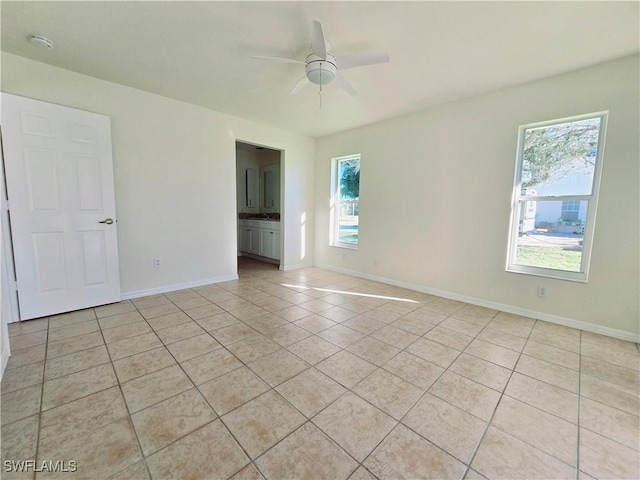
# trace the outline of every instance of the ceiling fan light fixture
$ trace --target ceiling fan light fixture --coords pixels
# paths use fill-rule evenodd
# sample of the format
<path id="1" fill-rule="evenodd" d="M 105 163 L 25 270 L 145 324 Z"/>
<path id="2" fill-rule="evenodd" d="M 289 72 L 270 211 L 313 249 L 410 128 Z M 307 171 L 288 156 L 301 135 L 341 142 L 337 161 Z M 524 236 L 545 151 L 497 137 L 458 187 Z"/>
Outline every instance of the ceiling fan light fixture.
<path id="1" fill-rule="evenodd" d="M 326 55 L 326 59 L 323 59 L 314 54 L 312 54 L 307 57 L 306 71 L 306 75 L 309 81 L 317 85 L 325 85 L 334 81 L 337 73 L 337 69 L 334 55 L 328 54 Z"/>
<path id="2" fill-rule="evenodd" d="M 53 41 L 43 36 L 39 35 L 31 35 L 29 38 L 31 44 L 40 48 L 51 50 L 53 49 Z"/>

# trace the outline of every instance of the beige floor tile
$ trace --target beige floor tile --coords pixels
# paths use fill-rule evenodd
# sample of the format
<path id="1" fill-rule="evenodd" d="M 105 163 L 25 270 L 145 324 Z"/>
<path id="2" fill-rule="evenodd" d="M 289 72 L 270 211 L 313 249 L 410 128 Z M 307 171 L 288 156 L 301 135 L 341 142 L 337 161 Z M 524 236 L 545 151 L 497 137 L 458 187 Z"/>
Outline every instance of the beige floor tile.
<path id="1" fill-rule="evenodd" d="M 577 467 L 578 426 L 514 399 L 504 396 L 501 400 L 500 404 L 492 421 L 492 425 L 517 438 L 572 466 Z"/>
<path id="2" fill-rule="evenodd" d="M 176 313 L 181 311 L 175 305 L 171 303 L 161 305 L 142 309 L 139 310 L 141 315 L 147 320 L 155 318 L 160 316 L 164 316 L 172 313 Z"/>
<path id="3" fill-rule="evenodd" d="M 147 323 L 156 331 L 168 328 L 187 323 L 192 322 L 191 318 L 183 312 L 179 311 L 181 312 L 176 312 L 149 319 L 147 319 Z"/>
<path id="4" fill-rule="evenodd" d="M 211 380 L 242 366 L 242 363 L 234 356 L 225 349 L 218 349 L 209 353 L 184 362 L 181 365 L 194 384 L 199 385 Z"/>
<path id="5" fill-rule="evenodd" d="M 77 352 L 71 354 L 50 359 L 46 362 L 46 366 L 44 374 L 44 379 L 49 380 L 74 373 L 82 370 L 111 362 L 106 347 L 103 345 L 100 346 Z"/>
<path id="6" fill-rule="evenodd" d="M 253 306 L 250 302 L 246 300 L 234 295 L 233 297 L 223 300 L 215 302 L 219 307 L 227 311 L 233 310 L 250 306 Z"/>
<path id="7" fill-rule="evenodd" d="M 287 349 L 310 364 L 313 365 L 338 352 L 340 348 L 329 342 L 317 336 L 313 335 L 289 346 Z"/>
<path id="8" fill-rule="evenodd" d="M 524 338 L 528 337 L 535 323 L 535 320 L 521 316 L 503 312 L 499 312 L 488 325 L 488 327 L 496 329 L 512 335 L 520 336 Z"/>
<path id="9" fill-rule="evenodd" d="M 428 393 L 408 412 L 402 423 L 458 459 L 465 463 L 469 462 L 488 424 L 480 419 Z"/>
<path id="10" fill-rule="evenodd" d="M 28 417 L 39 412 L 41 403 L 42 386 L 40 384 L 9 393 L 3 393 L 0 400 L 0 420 L 3 425 Z"/>
<path id="11" fill-rule="evenodd" d="M 529 340 L 526 345 L 523 352 L 525 354 L 537 358 L 574 370 L 579 370 L 580 364 L 580 355 L 572 352 L 548 345 L 543 344 Z"/>
<path id="12" fill-rule="evenodd" d="M 253 399 L 270 389 L 268 385 L 247 367 L 242 367 L 203 384 L 199 385 L 198 388 L 220 417 L 221 416 Z"/>
<path id="13" fill-rule="evenodd" d="M 67 326 L 87 321 L 96 319 L 93 309 L 86 309 L 84 310 L 76 311 L 57 315 L 49 317 L 49 329 L 54 328 Z"/>
<path id="14" fill-rule="evenodd" d="M 489 309 L 488 308 L 471 305 L 467 305 L 450 316 L 454 318 L 465 320 L 465 321 L 479 325 L 483 327 L 487 325 L 493 318 L 498 313 L 497 310 Z"/>
<path id="15" fill-rule="evenodd" d="M 436 314 L 432 312 L 424 311 L 426 312 L 420 315 L 420 309 L 393 322 L 392 325 L 418 335 L 423 335 L 447 318 L 446 316 Z"/>
<path id="16" fill-rule="evenodd" d="M 626 388 L 619 385 L 602 380 L 583 374 L 581 377 L 581 395 L 604 404 L 624 411 L 637 416 L 640 411 L 640 399 L 637 389 Z"/>
<path id="17" fill-rule="evenodd" d="M 136 310 L 119 314 L 111 316 L 98 319 L 98 323 L 103 331 L 108 329 L 142 321 L 144 321 L 144 317 Z"/>
<path id="18" fill-rule="evenodd" d="M 349 478 L 349 480 L 378 480 L 364 467 L 360 466 Z"/>
<path id="19" fill-rule="evenodd" d="M 36 449 L 38 438 L 38 431 L 39 419 L 37 414 L 1 427 L 1 449 L 2 447 L 1 457 L 4 465 L 4 461 L 15 461 L 31 459 L 35 459 Z M 3 467 L 3 477 L 7 472 Z"/>
<path id="20" fill-rule="evenodd" d="M 209 305 L 212 305 L 212 302 L 198 295 L 193 292 L 196 296 L 192 298 L 185 299 L 179 300 L 172 300 L 172 302 L 182 310 L 186 312 L 187 310 Z M 222 310 L 217 307 L 219 313 Z"/>
<path id="21" fill-rule="evenodd" d="M 341 351 L 336 354 L 324 360 L 316 365 L 316 368 L 334 380 L 346 387 L 351 388 L 377 369 L 374 365 L 346 351 Z"/>
<path id="22" fill-rule="evenodd" d="M 621 386 L 627 389 L 636 390 L 640 390 L 640 372 L 590 357 L 584 356 L 581 359 L 581 373 Z"/>
<path id="23" fill-rule="evenodd" d="M 598 434 L 613 440 L 626 446 L 636 450 L 640 450 L 640 417 L 608 406 L 598 402 L 582 397 L 580 400 L 580 426 Z"/>
<path id="24" fill-rule="evenodd" d="M 384 370 L 379 369 L 366 378 L 355 387 L 352 391 L 397 420 L 400 420 L 409 410 L 424 394 L 423 390 Z"/>
<path id="25" fill-rule="evenodd" d="M 191 389 L 133 414 L 131 418 L 144 454 L 146 456 L 168 445 L 178 439 L 215 420 L 217 416 L 197 389 Z"/>
<path id="26" fill-rule="evenodd" d="M 464 480 L 487 480 L 486 477 L 485 477 L 474 470 L 469 468 L 464 478 Z"/>
<path id="27" fill-rule="evenodd" d="M 533 357 L 526 355 L 522 355 L 519 360 L 517 365 L 515 371 L 548 383 L 568 390 L 574 393 L 578 393 L 579 387 L 579 372 Z"/>
<path id="28" fill-rule="evenodd" d="M 94 332 L 88 334 L 82 335 L 57 342 L 52 342 L 47 345 L 47 359 L 55 358 L 56 357 L 73 353 L 102 345 L 104 345 L 104 341 L 101 332 Z"/>
<path id="29" fill-rule="evenodd" d="M 517 373 L 514 373 L 505 390 L 505 394 L 545 411 L 558 416 L 573 423 L 577 423 L 578 417 L 578 396 L 575 394 L 566 390 Z"/>
<path id="30" fill-rule="evenodd" d="M 45 382 L 43 386 L 42 401 L 42 411 L 47 410 L 108 388 L 117 384 L 117 380 L 115 373 L 111 364 L 104 364 Z"/>
<path id="31" fill-rule="evenodd" d="M 147 462 L 154 480 L 184 478 L 202 479 L 209 478 L 214 471 L 216 478 L 227 478 L 247 464 L 249 460 L 221 422 L 216 420 L 165 448 L 157 452 L 148 458 Z"/>
<path id="32" fill-rule="evenodd" d="M 18 390 L 34 385 L 41 384 L 43 381 L 43 375 L 45 362 L 40 362 L 19 367 L 5 371 L 2 377 L 1 390 L 3 394 L 9 393 Z"/>
<path id="33" fill-rule="evenodd" d="M 475 470 L 487 478 L 494 479 L 576 479 L 576 470 L 563 462 L 493 427 L 489 428 L 480 445 L 471 466 Z"/>
<path id="34" fill-rule="evenodd" d="M 319 316 L 320 315 L 338 323 L 343 322 L 357 315 L 357 313 L 345 308 L 338 306 L 333 307 L 319 312 Z"/>
<path id="35" fill-rule="evenodd" d="M 535 342 L 551 346 L 576 353 L 580 353 L 580 337 L 562 335 L 543 329 L 534 328 L 528 340 L 536 341 Z"/>
<path id="36" fill-rule="evenodd" d="M 639 353 L 636 345 L 632 342 L 590 332 L 584 331 L 581 336 L 583 347 L 587 345 L 592 345 L 597 347 L 601 347 L 612 350 L 631 354 L 638 356 Z"/>
<path id="37" fill-rule="evenodd" d="M 193 337 L 197 335 L 206 334 L 205 330 L 192 320 L 178 325 L 156 330 L 156 334 L 165 345 L 173 343 Z"/>
<path id="38" fill-rule="evenodd" d="M 448 368 L 453 362 L 459 356 L 461 352 L 457 350 L 432 341 L 425 338 L 421 338 L 408 347 L 406 351 L 421 358 L 444 368 Z"/>
<path id="39" fill-rule="evenodd" d="M 438 297 L 432 302 L 427 303 L 424 308 L 440 314 L 448 316 L 452 315 L 459 310 L 463 308 L 467 304 L 453 300 Z"/>
<path id="40" fill-rule="evenodd" d="M 621 367 L 632 369 L 636 371 L 640 371 L 640 352 L 631 350 L 633 348 L 629 346 L 626 350 L 619 349 L 615 349 L 608 345 L 598 345 L 582 341 L 581 355 L 605 361 Z M 625 342 L 624 345 L 633 345 L 629 342 Z"/>
<path id="41" fill-rule="evenodd" d="M 137 310 L 135 306 L 132 302 L 127 300 L 120 302 L 102 306 L 94 308 L 94 313 L 98 319 L 117 315 L 130 312 L 133 312 Z"/>
<path id="42" fill-rule="evenodd" d="M 48 330 L 43 330 L 25 334 L 12 336 L 10 341 L 12 349 L 18 350 L 28 348 L 37 345 L 45 344 L 47 341 Z"/>
<path id="43" fill-rule="evenodd" d="M 342 325 L 365 335 L 371 334 L 388 325 L 384 322 L 374 319 L 369 312 L 366 312 L 357 316 L 342 322 Z"/>
<path id="44" fill-rule="evenodd" d="M 295 321 L 294 323 L 298 326 L 314 334 L 318 333 L 337 324 L 335 322 L 317 314 L 313 314 L 311 315 Z"/>
<path id="45" fill-rule="evenodd" d="M 244 323 L 238 321 L 236 323 L 211 331 L 211 335 L 219 342 L 223 345 L 227 346 L 249 338 L 259 333 L 258 332 Z"/>
<path id="46" fill-rule="evenodd" d="M 534 326 L 532 333 L 537 332 L 544 333 L 553 336 L 560 336 L 580 340 L 581 336 L 581 331 L 577 329 L 544 321 L 538 320 Z"/>
<path id="47" fill-rule="evenodd" d="M 14 349 L 11 344 L 11 355 L 7 363 L 6 370 L 10 370 L 15 368 L 45 361 L 46 351 L 46 343 L 41 345 L 33 346 L 18 350 Z"/>
<path id="48" fill-rule="evenodd" d="M 220 313 L 195 320 L 199 325 L 207 331 L 210 332 L 232 325 L 242 323 L 236 318 L 227 312 Z"/>
<path id="49" fill-rule="evenodd" d="M 454 362 L 448 370 L 498 391 L 503 391 L 506 386 L 511 375 L 511 370 L 471 355 L 463 353 Z"/>
<path id="50" fill-rule="evenodd" d="M 456 332 L 464 335 L 474 337 L 478 335 L 483 329 L 484 325 L 478 325 L 478 324 L 454 317 L 449 317 L 439 324 L 439 326 Z"/>
<path id="51" fill-rule="evenodd" d="M 287 400 L 308 418 L 311 418 L 342 395 L 348 391 L 345 388 L 314 368 L 311 368 L 306 370 L 278 386 L 276 390 Z"/>
<path id="52" fill-rule="evenodd" d="M 252 370 L 271 386 L 274 387 L 286 381 L 310 367 L 311 366 L 285 349 L 281 349 L 258 360 L 247 366 Z"/>
<path id="53" fill-rule="evenodd" d="M 146 321 L 140 321 L 103 330 L 103 334 L 106 344 L 110 343 L 152 332 L 151 328 Z"/>
<path id="54" fill-rule="evenodd" d="M 445 322 L 435 327 L 425 334 L 424 338 L 433 341 L 460 351 L 465 349 L 474 338 L 446 328 L 442 326 Z"/>
<path id="55" fill-rule="evenodd" d="M 619 479 L 635 479 L 640 478 L 640 462 L 638 450 L 634 450 L 581 427 L 580 432 L 580 470 L 596 478 Z"/>
<path id="56" fill-rule="evenodd" d="M 246 364 L 250 363 L 254 361 L 278 350 L 281 348 L 278 344 L 261 335 L 256 335 L 228 346 L 228 349 L 239 359 Z"/>
<path id="57" fill-rule="evenodd" d="M 149 333 L 121 340 L 107 345 L 112 361 L 115 361 L 130 356 L 151 350 L 163 346 L 163 345 L 155 333 Z"/>
<path id="58" fill-rule="evenodd" d="M 273 391 L 268 391 L 222 417 L 225 424 L 253 460 L 281 440 L 305 422 L 305 418 L 285 401 L 280 395 Z"/>
<path id="59" fill-rule="evenodd" d="M 451 372 L 445 372 L 432 386 L 429 390 L 429 392 L 454 405 L 488 422 L 495 409 L 500 398 L 500 393 L 483 385 Z"/>
<path id="60" fill-rule="evenodd" d="M 121 393 L 118 387 L 114 386 L 110 388 L 90 395 L 52 409 L 42 413 L 41 420 L 39 444 L 41 449 L 50 450 L 55 449 L 56 444 L 61 444 L 82 436 L 90 434 L 118 420 L 128 417 L 128 412 Z"/>
<path id="61" fill-rule="evenodd" d="M 420 338 L 419 336 L 398 328 L 391 325 L 385 325 L 384 327 L 374 332 L 371 337 L 389 344 L 400 349 L 404 349 Z"/>
<path id="62" fill-rule="evenodd" d="M 310 333 L 302 328 L 292 324 L 288 324 L 272 329 L 266 330 L 264 333 L 265 336 L 275 342 L 284 347 L 288 346 L 310 336 Z"/>
<path id="63" fill-rule="evenodd" d="M 444 371 L 444 369 L 419 357 L 406 352 L 402 352 L 382 366 L 384 369 L 424 390 L 428 389 Z"/>
<path id="64" fill-rule="evenodd" d="M 402 425 L 398 425 L 363 463 L 378 479 L 398 479 L 402 478 L 409 479 L 460 479 L 464 474 L 466 467 L 465 465 Z"/>
<path id="65" fill-rule="evenodd" d="M 341 348 L 345 348 L 363 338 L 364 334 L 342 325 L 336 325 L 317 334 L 320 337 L 332 343 Z"/>
<path id="66" fill-rule="evenodd" d="M 525 338 L 507 333 L 500 330 L 494 329 L 489 326 L 479 333 L 477 337 L 479 339 L 521 353 L 527 341 Z"/>
<path id="67" fill-rule="evenodd" d="M 48 342 L 54 342 L 59 341 L 76 336 L 98 331 L 99 327 L 97 320 L 90 320 L 84 322 L 62 327 L 50 327 L 48 335 Z"/>
<path id="68" fill-rule="evenodd" d="M 314 313 L 319 313 L 333 308 L 333 305 L 320 299 L 315 299 L 299 304 L 299 306 L 310 311 Z"/>
<path id="69" fill-rule="evenodd" d="M 346 350 L 378 366 L 381 366 L 399 353 L 401 350 L 386 343 L 375 339 L 371 337 L 366 337 L 349 346 Z"/>
<path id="70" fill-rule="evenodd" d="M 122 383 L 172 365 L 176 363 L 172 356 L 164 346 L 128 357 L 112 362 L 120 383 Z"/>
<path id="71" fill-rule="evenodd" d="M 250 321 L 262 317 L 277 317 L 277 315 L 269 313 L 267 310 L 263 309 L 252 304 L 241 308 L 235 309 L 229 311 L 234 317 L 251 325 Z"/>
<path id="72" fill-rule="evenodd" d="M 23 335 L 40 331 L 44 331 L 48 330 L 49 322 L 48 316 L 47 318 L 38 319 L 25 321 L 21 321 L 8 324 L 8 332 L 11 339 L 15 336 Z"/>
<path id="73" fill-rule="evenodd" d="M 254 465 L 254 464 L 250 463 L 239 471 L 229 479 L 232 480 L 264 480 L 264 478 Z"/>
<path id="74" fill-rule="evenodd" d="M 267 478 L 307 478 L 330 479 L 346 479 L 357 468 L 358 464 L 315 426 L 309 422 L 301 427 L 257 460 L 257 465 Z"/>
<path id="75" fill-rule="evenodd" d="M 194 320 L 196 320 L 212 316 L 217 314 L 224 313 L 223 309 L 214 304 L 210 304 L 206 305 L 202 305 L 197 307 L 184 310 L 187 315 Z"/>
<path id="76" fill-rule="evenodd" d="M 508 369 L 513 369 L 515 366 L 519 357 L 519 353 L 514 351 L 476 338 L 465 350 L 465 353 L 469 354 L 501 366 Z"/>
<path id="77" fill-rule="evenodd" d="M 124 469 L 112 476 L 107 479 L 109 480 L 150 480 L 150 478 L 146 464 L 145 460 L 142 460 Z"/>
<path id="78" fill-rule="evenodd" d="M 50 449 L 39 449 L 38 456 L 38 461 L 53 459 L 74 459 L 77 463 L 78 470 L 72 476 L 77 479 L 87 479 L 106 478 L 112 472 L 122 470 L 128 466 L 142 459 L 135 435 L 129 419 L 123 419 L 112 423 L 88 435 L 82 436 L 61 444 L 52 445 Z M 62 472 L 56 474 L 46 473 L 36 475 L 36 478 L 68 478 L 69 474 Z"/>
<path id="79" fill-rule="evenodd" d="M 127 382 L 121 385 L 122 391 L 130 413 L 134 413 L 193 387 L 192 383 L 179 366 L 175 365 L 143 376 Z"/>
<path id="80" fill-rule="evenodd" d="M 133 299 L 132 302 L 139 310 L 146 309 L 162 305 L 166 305 L 172 303 L 168 298 L 161 294 L 157 295 L 149 296 L 141 298 Z"/>
<path id="81" fill-rule="evenodd" d="M 262 334 L 264 334 L 276 328 L 291 324 L 290 322 L 279 316 L 275 314 L 271 313 L 265 313 L 267 314 L 257 316 L 246 320 L 245 319 L 244 323 Z"/>
<path id="82" fill-rule="evenodd" d="M 223 347 L 208 333 L 203 333 L 203 334 L 192 337 L 167 345 L 168 349 L 178 362 L 182 362 L 205 354 Z"/>
<path id="83" fill-rule="evenodd" d="M 382 439 L 393 429 L 397 422 L 383 412 L 352 393 L 347 393 L 316 416 L 313 422 L 358 461 L 362 462 Z"/>
<path id="84" fill-rule="evenodd" d="M 197 299 L 202 298 L 197 292 L 191 289 L 184 289 L 180 290 L 174 291 L 163 294 L 164 296 L 172 302 L 177 304 L 180 302 L 193 299 Z"/>

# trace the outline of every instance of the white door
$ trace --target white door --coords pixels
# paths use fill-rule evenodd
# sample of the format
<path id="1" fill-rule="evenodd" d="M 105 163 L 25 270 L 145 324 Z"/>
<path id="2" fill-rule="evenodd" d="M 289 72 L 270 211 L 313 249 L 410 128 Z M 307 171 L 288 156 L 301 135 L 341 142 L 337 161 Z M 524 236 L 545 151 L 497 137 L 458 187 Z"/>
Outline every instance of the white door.
<path id="1" fill-rule="evenodd" d="M 120 292 L 112 156 L 109 117 L 2 93 L 2 132 L 8 197 L 21 320 L 35 318 L 120 301 Z"/>

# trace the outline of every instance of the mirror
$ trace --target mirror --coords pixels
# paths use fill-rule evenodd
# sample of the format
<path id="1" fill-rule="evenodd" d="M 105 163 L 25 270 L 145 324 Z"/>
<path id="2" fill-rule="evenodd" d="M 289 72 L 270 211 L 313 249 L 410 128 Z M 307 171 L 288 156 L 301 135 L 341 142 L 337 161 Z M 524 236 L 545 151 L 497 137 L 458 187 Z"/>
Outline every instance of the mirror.
<path id="1" fill-rule="evenodd" d="M 245 176 L 246 202 L 246 207 L 254 207 L 258 205 L 255 198 L 256 182 L 255 175 L 255 170 L 251 169 L 246 169 Z"/>
<path id="2" fill-rule="evenodd" d="M 280 209 L 280 168 L 279 164 L 267 165 L 269 166 L 260 167 L 261 183 L 262 190 L 261 195 L 261 203 L 265 212 L 279 213 Z"/>

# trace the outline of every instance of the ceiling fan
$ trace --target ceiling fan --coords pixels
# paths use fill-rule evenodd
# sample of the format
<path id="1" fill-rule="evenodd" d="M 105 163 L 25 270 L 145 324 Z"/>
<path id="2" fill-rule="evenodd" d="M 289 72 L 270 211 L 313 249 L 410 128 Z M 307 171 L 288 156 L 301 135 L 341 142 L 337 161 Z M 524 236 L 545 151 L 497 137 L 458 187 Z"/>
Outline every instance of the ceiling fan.
<path id="1" fill-rule="evenodd" d="M 291 89 L 290 94 L 295 94 L 308 84 L 312 83 L 320 86 L 320 92 L 322 92 L 322 87 L 335 81 L 338 86 L 351 95 L 355 96 L 357 91 L 340 72 L 350 68 L 389 62 L 389 54 L 377 54 L 334 55 L 330 52 L 331 44 L 325 39 L 322 24 L 314 19 L 311 23 L 311 43 L 312 51 L 303 62 L 295 59 L 264 56 L 254 56 L 255 59 L 270 60 L 284 63 L 305 64 L 305 76 Z"/>

